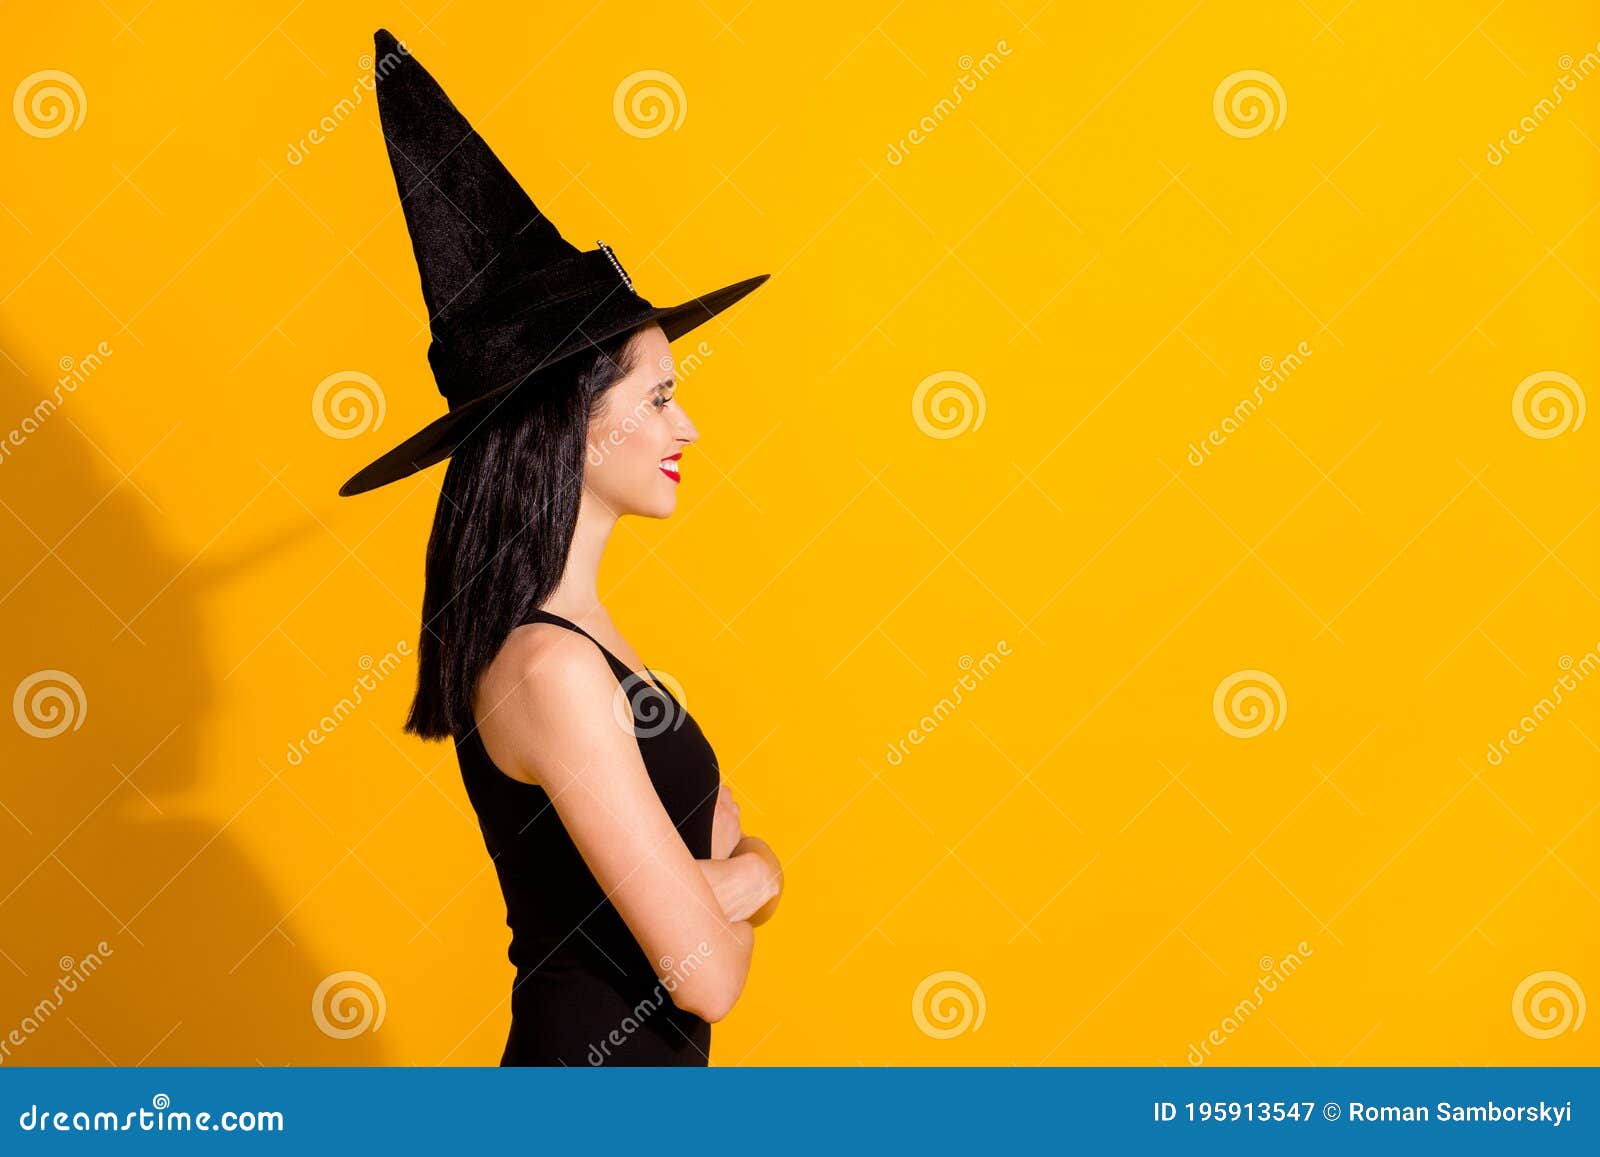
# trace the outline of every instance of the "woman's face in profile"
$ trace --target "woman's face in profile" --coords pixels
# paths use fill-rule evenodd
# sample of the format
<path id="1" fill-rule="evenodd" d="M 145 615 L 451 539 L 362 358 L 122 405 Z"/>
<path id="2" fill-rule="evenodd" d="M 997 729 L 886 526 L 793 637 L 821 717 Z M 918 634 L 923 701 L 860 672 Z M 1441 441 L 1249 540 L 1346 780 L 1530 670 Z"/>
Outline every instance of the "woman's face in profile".
<path id="1" fill-rule="evenodd" d="M 675 397 L 675 368 L 668 340 L 658 324 L 641 329 L 633 345 L 633 369 L 605 392 L 590 422 L 584 487 L 618 515 L 631 514 L 662 518 L 675 511 L 680 453 L 698 438 L 698 432 Z"/>

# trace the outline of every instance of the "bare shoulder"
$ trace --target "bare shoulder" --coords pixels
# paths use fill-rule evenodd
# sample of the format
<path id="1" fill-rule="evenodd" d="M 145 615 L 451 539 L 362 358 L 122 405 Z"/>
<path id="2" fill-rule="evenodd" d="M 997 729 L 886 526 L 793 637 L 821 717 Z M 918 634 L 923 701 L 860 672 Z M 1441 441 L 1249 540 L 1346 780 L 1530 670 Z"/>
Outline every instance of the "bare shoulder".
<path id="1" fill-rule="evenodd" d="M 531 623 L 514 628 L 479 680 L 473 707 L 479 735 L 491 759 L 505 773 L 523 782 L 540 783 L 546 778 L 538 766 L 540 752 L 566 750 L 595 732 L 596 723 L 610 716 L 610 694 L 617 681 L 606 659 L 590 639 L 555 624 Z"/>

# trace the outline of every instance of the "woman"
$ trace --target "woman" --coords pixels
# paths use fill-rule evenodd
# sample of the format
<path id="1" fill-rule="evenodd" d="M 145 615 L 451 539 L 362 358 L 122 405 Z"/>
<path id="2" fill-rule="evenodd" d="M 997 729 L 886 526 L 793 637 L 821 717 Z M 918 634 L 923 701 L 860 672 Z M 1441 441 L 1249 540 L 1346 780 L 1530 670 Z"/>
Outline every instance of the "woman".
<path id="1" fill-rule="evenodd" d="M 451 737 L 506 901 L 513 964 L 512 1025 L 501 1064 L 704 1065 L 709 1061 L 710 1029 L 738 1000 L 750 968 L 755 927 L 771 915 L 782 887 L 781 867 L 766 843 L 744 833 L 712 748 L 689 713 L 627 644 L 600 601 L 597 578 L 604 549 L 620 516 L 668 517 L 675 508 L 681 460 L 699 435 L 676 397 L 669 343 L 766 281 L 755 277 L 675 307 L 658 308 L 641 298 L 609 246 L 581 253 L 565 241 L 405 49 L 380 30 L 376 71 L 380 117 L 419 268 L 433 336 L 428 355 L 450 411 L 351 478 L 340 494 L 361 493 L 450 457 L 428 546 L 417 691 L 405 729 L 427 739 Z"/>

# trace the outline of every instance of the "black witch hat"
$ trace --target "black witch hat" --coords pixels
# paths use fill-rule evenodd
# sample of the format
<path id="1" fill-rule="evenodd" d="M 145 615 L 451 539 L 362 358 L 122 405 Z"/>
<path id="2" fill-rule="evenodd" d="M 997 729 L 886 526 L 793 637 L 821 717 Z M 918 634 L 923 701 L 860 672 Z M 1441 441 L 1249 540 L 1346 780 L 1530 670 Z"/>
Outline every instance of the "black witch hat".
<path id="1" fill-rule="evenodd" d="M 385 29 L 375 32 L 376 85 L 380 120 L 418 267 L 432 335 L 427 357 L 449 411 L 358 472 L 338 490 L 341 496 L 355 495 L 407 476 L 447 457 L 518 386 L 537 388 L 542 372 L 636 327 L 655 322 L 671 341 L 711 318 L 766 282 L 768 274 L 745 279 L 678 305 L 657 308 L 640 295 L 608 245 L 582 252 L 562 237 L 423 67 Z"/>

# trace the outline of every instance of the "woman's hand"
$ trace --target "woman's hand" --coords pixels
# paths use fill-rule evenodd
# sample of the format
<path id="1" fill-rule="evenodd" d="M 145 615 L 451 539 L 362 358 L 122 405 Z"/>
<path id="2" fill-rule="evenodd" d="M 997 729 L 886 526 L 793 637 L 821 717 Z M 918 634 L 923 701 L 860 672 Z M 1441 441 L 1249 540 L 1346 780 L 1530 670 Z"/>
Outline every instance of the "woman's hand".
<path id="1" fill-rule="evenodd" d="M 748 921 L 753 925 L 762 924 L 774 914 L 783 886 L 783 868 L 769 845 L 757 837 L 743 835 L 738 807 L 727 784 L 722 784 L 719 789 L 713 820 L 711 860 L 699 862 L 727 918 L 733 921 Z"/>
<path id="2" fill-rule="evenodd" d="M 776 855 L 765 841 L 753 836 L 741 836 L 730 856 L 696 861 L 728 921 L 747 922 L 752 926 L 766 922 L 774 913 L 783 888 L 783 872 Z"/>
<path id="3" fill-rule="evenodd" d="M 742 837 L 738 805 L 734 800 L 730 789 L 725 783 L 720 786 L 714 812 L 711 847 L 712 859 L 725 859 L 730 856 Z"/>
<path id="4" fill-rule="evenodd" d="M 737 860 L 752 858 L 758 862 L 763 900 L 757 907 L 738 918 L 748 920 L 754 927 L 763 924 L 774 914 L 783 888 L 784 878 L 781 864 L 776 855 L 766 842 L 755 836 L 742 836 L 735 848 L 733 858 Z"/>
<path id="5" fill-rule="evenodd" d="M 733 922 L 754 921 L 755 914 L 769 908 L 774 901 L 777 884 L 764 859 L 746 846 L 729 858 L 696 860 L 726 918 Z"/>

